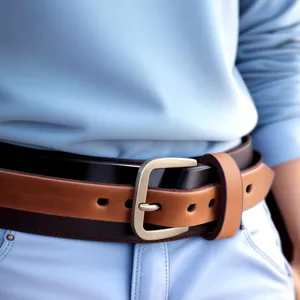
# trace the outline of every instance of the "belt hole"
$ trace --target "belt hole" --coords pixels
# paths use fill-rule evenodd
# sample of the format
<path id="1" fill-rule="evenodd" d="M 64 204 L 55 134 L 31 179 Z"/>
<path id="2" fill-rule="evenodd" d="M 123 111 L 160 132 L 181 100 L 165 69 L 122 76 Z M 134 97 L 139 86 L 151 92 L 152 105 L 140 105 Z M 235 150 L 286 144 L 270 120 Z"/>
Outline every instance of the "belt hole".
<path id="1" fill-rule="evenodd" d="M 132 199 L 128 199 L 125 203 L 125 207 L 128 208 L 132 208 L 133 200 Z"/>
<path id="2" fill-rule="evenodd" d="M 215 198 L 211 199 L 208 205 L 209 207 L 213 207 L 215 203 L 215 199 L 213 199 Z"/>
<path id="3" fill-rule="evenodd" d="M 250 193 L 252 190 L 252 184 L 248 184 L 250 185 L 247 185 L 246 190 L 247 193 Z"/>
<path id="4" fill-rule="evenodd" d="M 97 200 L 97 204 L 100 206 L 107 206 L 109 203 L 109 199 L 105 198 L 100 198 Z"/>
<path id="5" fill-rule="evenodd" d="M 196 204 L 190 204 L 187 209 L 188 212 L 192 212 L 195 211 L 196 208 Z"/>

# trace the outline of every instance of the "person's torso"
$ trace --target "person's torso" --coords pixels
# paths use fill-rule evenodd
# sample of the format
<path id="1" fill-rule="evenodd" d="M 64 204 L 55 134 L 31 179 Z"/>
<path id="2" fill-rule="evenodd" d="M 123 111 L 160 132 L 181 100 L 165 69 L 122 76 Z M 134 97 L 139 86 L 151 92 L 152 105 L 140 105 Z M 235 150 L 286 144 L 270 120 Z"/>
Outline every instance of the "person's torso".
<path id="1" fill-rule="evenodd" d="M 235 65 L 238 42 L 239 12 L 239 1 L 182 0 L 107 1 L 103 0 L 30 1 L 12 0 L 0 3 L 0 141 L 25 144 L 30 146 L 96 156 L 135 158 L 148 158 L 162 156 L 194 156 L 226 149 L 238 144 L 242 136 L 250 132 L 256 125 L 257 115 L 253 102 Z"/>

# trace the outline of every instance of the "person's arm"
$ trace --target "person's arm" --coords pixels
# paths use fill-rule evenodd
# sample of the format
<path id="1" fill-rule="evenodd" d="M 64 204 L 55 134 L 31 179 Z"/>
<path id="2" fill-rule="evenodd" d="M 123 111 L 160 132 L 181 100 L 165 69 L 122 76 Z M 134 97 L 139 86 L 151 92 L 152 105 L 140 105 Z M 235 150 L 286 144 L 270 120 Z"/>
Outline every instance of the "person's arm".
<path id="1" fill-rule="evenodd" d="M 295 248 L 294 259 L 295 263 L 300 264 L 300 159 L 298 159 L 293 161 L 273 167 L 276 175 L 272 190 L 275 198 L 282 213 L 287 228 L 293 244 Z"/>
<path id="2" fill-rule="evenodd" d="M 290 237 L 291 237 L 294 248 L 293 258 L 292 265 L 294 273 L 294 279 L 296 288 L 297 298 L 298 300 L 300 297 L 300 159 L 297 159 L 274 167 L 275 174 L 275 178 L 272 190 L 275 198 L 283 217 Z"/>
<path id="3" fill-rule="evenodd" d="M 275 180 L 273 186 L 273 192 L 286 224 L 295 248 L 295 259 L 299 256 L 299 275 L 300 273 L 300 0 L 240 0 L 240 33 L 239 48 L 237 60 L 237 66 L 249 89 L 258 111 L 258 125 L 252 134 L 254 145 L 263 155 L 267 164 L 275 169 Z"/>

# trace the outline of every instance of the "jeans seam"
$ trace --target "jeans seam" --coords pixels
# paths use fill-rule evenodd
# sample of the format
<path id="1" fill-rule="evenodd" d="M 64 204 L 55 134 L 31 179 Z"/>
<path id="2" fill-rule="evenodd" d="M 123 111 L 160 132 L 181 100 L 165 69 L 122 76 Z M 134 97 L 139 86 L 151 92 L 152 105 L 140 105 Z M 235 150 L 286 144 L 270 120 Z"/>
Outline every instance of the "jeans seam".
<path id="1" fill-rule="evenodd" d="M 169 258 L 168 260 L 168 255 L 167 244 L 165 243 L 163 243 L 164 247 L 165 264 L 165 300 L 168 300 L 169 292 L 169 286 L 168 284 L 169 282 L 168 277 L 169 279 L 168 264 L 169 266 L 168 262 Z"/>
<path id="2" fill-rule="evenodd" d="M 258 247 L 252 239 L 250 234 L 247 228 L 246 228 L 242 231 L 244 231 L 244 234 L 248 242 L 248 243 L 254 251 L 269 263 L 278 271 L 285 276 L 288 276 L 288 274 L 286 274 L 286 271 L 282 270 L 282 268 L 276 264 L 272 258 L 271 258 Z"/>
<path id="3" fill-rule="evenodd" d="M 268 219 L 269 219 L 270 226 L 271 226 L 274 233 L 276 237 L 278 243 L 278 247 L 279 245 L 281 250 L 282 250 L 282 243 L 280 235 L 273 221 L 272 216 L 270 212 L 266 203 L 265 201 L 263 204 L 263 208 L 266 214 Z M 288 276 L 292 277 L 292 269 L 291 271 L 290 265 L 285 256 L 284 257 L 284 262 L 286 271 L 288 275 Z"/>
<path id="4" fill-rule="evenodd" d="M 139 293 L 137 292 L 139 285 L 139 277 L 140 261 L 140 254 L 141 250 L 139 249 L 141 249 L 140 245 L 137 245 L 138 249 L 137 254 L 136 270 L 135 287 L 134 299 L 136 300 L 138 299 L 137 297 L 137 293 Z M 139 292 L 140 293 L 140 290 Z"/>
<path id="5" fill-rule="evenodd" d="M 138 245 L 137 265 L 136 270 L 136 275 L 135 292 L 135 300 L 140 300 L 141 290 L 141 282 L 143 263 L 143 258 L 144 248 L 142 245 Z"/>
<path id="6" fill-rule="evenodd" d="M 275 235 L 278 242 L 279 242 L 281 248 L 281 241 L 280 236 L 276 228 L 272 219 L 272 217 L 269 211 L 265 202 L 264 201 L 263 205 L 262 205 L 265 212 L 269 221 L 271 227 Z"/>
<path id="7" fill-rule="evenodd" d="M 142 282 L 141 278 L 142 280 L 143 264 L 143 257 L 145 248 L 142 244 L 141 247 L 141 252 L 140 261 L 139 276 L 139 287 L 138 300 L 142 299 L 141 298 L 141 292 L 142 286 L 141 288 Z"/>
<path id="8" fill-rule="evenodd" d="M 1 249 L 0 254 L 0 263 L 4 260 L 11 251 L 13 248 L 15 240 L 15 237 L 11 242 L 6 239 L 3 244 L 3 249 Z M 17 234 L 13 231 L 7 230 L 5 235 L 10 234 L 14 236 L 14 238 L 16 235 Z M 2 248 L 1 246 L 0 248 Z"/>

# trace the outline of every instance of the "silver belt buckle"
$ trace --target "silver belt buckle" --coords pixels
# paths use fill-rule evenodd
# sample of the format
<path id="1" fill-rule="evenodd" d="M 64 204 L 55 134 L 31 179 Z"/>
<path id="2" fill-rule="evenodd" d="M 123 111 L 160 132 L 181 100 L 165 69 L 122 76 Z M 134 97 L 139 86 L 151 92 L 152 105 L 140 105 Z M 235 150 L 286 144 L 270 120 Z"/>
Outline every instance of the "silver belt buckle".
<path id="1" fill-rule="evenodd" d="M 145 241 L 161 240 L 168 239 L 188 231 L 188 227 L 169 228 L 165 229 L 153 230 L 145 230 L 144 225 L 144 220 L 145 212 L 157 211 L 160 207 L 156 204 L 147 204 L 146 201 L 147 194 L 150 175 L 153 170 L 161 168 L 167 168 L 190 167 L 197 166 L 197 160 L 193 159 L 185 158 L 159 158 L 155 159 L 149 160 L 143 163 L 139 169 L 136 181 L 135 190 L 133 201 L 131 222 L 131 226 L 135 234 L 141 239 Z"/>

